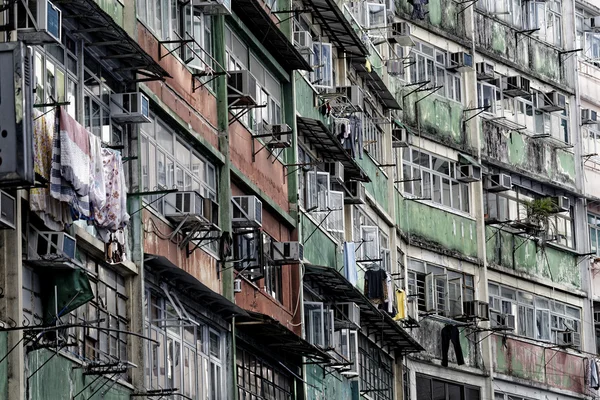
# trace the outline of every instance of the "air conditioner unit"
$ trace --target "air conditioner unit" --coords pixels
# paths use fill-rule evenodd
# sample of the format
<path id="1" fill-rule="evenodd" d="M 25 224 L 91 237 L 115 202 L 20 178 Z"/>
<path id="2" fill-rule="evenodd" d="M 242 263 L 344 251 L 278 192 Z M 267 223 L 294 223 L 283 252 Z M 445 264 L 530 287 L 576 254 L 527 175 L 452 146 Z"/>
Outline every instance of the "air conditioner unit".
<path id="1" fill-rule="evenodd" d="M 179 223 L 185 220 L 190 223 L 197 223 L 199 219 L 210 224 L 218 225 L 219 204 L 209 198 L 205 198 L 195 191 L 181 191 L 183 192 L 170 193 L 165 196 L 165 200 L 164 213 L 165 217 L 174 222 Z"/>
<path id="2" fill-rule="evenodd" d="M 513 76 L 511 77 L 506 77 L 502 79 L 502 88 L 504 96 L 515 97 L 521 97 L 525 96 L 530 95 L 530 80 L 521 76 Z"/>
<path id="3" fill-rule="evenodd" d="M 595 124 L 598 122 L 597 113 L 595 110 L 587 109 L 582 109 L 581 112 L 581 116 L 582 124 Z"/>
<path id="4" fill-rule="evenodd" d="M 347 191 L 344 198 L 344 204 L 365 204 L 366 194 L 365 187 L 362 182 L 354 181 L 350 181 L 346 183 Z"/>
<path id="5" fill-rule="evenodd" d="M 473 57 L 471 54 L 464 52 L 457 52 L 455 53 L 451 53 L 448 62 L 447 69 L 457 70 L 461 70 L 473 67 Z"/>
<path id="6" fill-rule="evenodd" d="M 408 132 L 406 129 L 402 128 L 396 128 L 392 129 L 392 148 L 395 148 L 408 147 L 409 143 L 408 136 Z"/>
<path id="7" fill-rule="evenodd" d="M 342 184 L 344 183 L 344 166 L 341 162 L 337 161 L 333 162 L 325 163 L 325 170 L 330 173 L 331 178 L 332 178 L 339 183 Z"/>
<path id="8" fill-rule="evenodd" d="M 232 196 L 232 226 L 242 228 L 257 228 L 262 226 L 262 202 L 255 196 Z"/>
<path id="9" fill-rule="evenodd" d="M 339 93 L 343 93 L 347 97 L 349 102 L 354 106 L 362 110 L 364 102 L 364 93 L 361 87 L 357 85 L 353 85 L 351 86 L 339 87 L 335 90 Z"/>
<path id="10" fill-rule="evenodd" d="M 239 279 L 234 279 L 234 293 L 238 293 L 242 292 L 242 280 L 238 278 Z"/>
<path id="11" fill-rule="evenodd" d="M 391 60 L 387 61 L 387 70 L 388 74 L 392 76 L 396 76 L 403 75 L 404 69 L 403 61 L 401 60 Z"/>
<path id="12" fill-rule="evenodd" d="M 562 346 L 574 347 L 576 348 L 580 347 L 581 342 L 580 338 L 580 334 L 578 332 L 570 331 L 563 332 L 556 332 L 557 338 L 557 345 Z"/>
<path id="13" fill-rule="evenodd" d="M 273 129 L 272 136 L 268 136 L 263 138 L 267 146 L 271 148 L 289 148 L 292 144 L 292 133 L 288 130 L 287 133 L 280 132 L 282 133 L 275 133 L 281 129 Z M 272 125 L 273 128 L 277 127 L 281 127 L 281 125 Z M 284 125 L 289 128 L 285 123 Z"/>
<path id="14" fill-rule="evenodd" d="M 555 204 L 555 208 L 556 212 L 566 212 L 570 211 L 570 200 L 568 197 L 564 196 L 557 196 L 552 198 L 553 203 Z"/>
<path id="15" fill-rule="evenodd" d="M 501 313 L 494 311 L 490 311 L 490 319 L 492 327 L 494 327 L 515 330 L 515 316 L 511 314 L 507 314 Z"/>
<path id="16" fill-rule="evenodd" d="M 76 246 L 76 239 L 69 235 L 63 232 L 51 231 L 38 231 L 32 227 L 29 237 L 28 250 L 28 260 L 32 261 L 39 260 L 49 260 L 62 259 L 66 258 L 72 260 L 75 258 Z"/>
<path id="17" fill-rule="evenodd" d="M 313 44 L 312 46 L 313 41 L 310 32 L 306 31 L 295 31 L 294 34 L 294 44 L 298 49 L 303 50 L 308 50 L 313 51 Z"/>
<path id="18" fill-rule="evenodd" d="M 600 311 L 594 311 L 593 316 L 595 325 L 599 325 L 600 323 Z"/>
<path id="19" fill-rule="evenodd" d="M 286 264 L 297 263 L 301 262 L 303 259 L 303 246 L 298 242 L 273 242 L 272 256 L 273 262 Z"/>
<path id="20" fill-rule="evenodd" d="M 110 107 L 111 117 L 112 120 L 118 123 L 147 123 L 151 122 L 149 114 L 150 106 L 149 100 L 145 95 L 140 92 L 128 93 L 112 94 Z"/>
<path id="21" fill-rule="evenodd" d="M 554 91 L 545 94 L 537 93 L 538 104 L 537 108 L 542 111 L 547 112 L 563 111 L 566 107 L 566 96 Z"/>
<path id="22" fill-rule="evenodd" d="M 231 4 L 232 0 L 193 0 L 192 5 L 197 8 L 201 9 L 202 13 L 209 15 L 232 15 L 232 9 Z"/>
<path id="23" fill-rule="evenodd" d="M 16 202 L 14 197 L 9 195 L 5 192 L 0 190 L 0 229 L 15 229 L 16 219 Z"/>
<path id="24" fill-rule="evenodd" d="M 398 44 L 401 46 L 414 46 L 415 43 L 411 36 L 412 32 L 411 25 L 406 22 L 396 22 L 392 24 L 392 30 L 390 38 L 390 41 Z"/>
<path id="25" fill-rule="evenodd" d="M 593 30 L 596 30 L 600 29 L 600 16 L 596 16 L 589 19 L 589 24 Z"/>
<path id="26" fill-rule="evenodd" d="M 495 78 L 495 74 L 494 65 L 490 63 L 484 62 L 480 62 L 476 64 L 477 79 L 484 81 L 487 80 L 491 80 Z"/>
<path id="27" fill-rule="evenodd" d="M 0 43 L 0 69 L 3 79 L 0 85 L 0 130 L 2 134 L 0 138 L 0 187 L 26 187 L 34 184 L 33 136 L 32 97 L 33 71 L 31 49 L 24 46 L 22 42 Z"/>
<path id="28" fill-rule="evenodd" d="M 256 100 L 258 96 L 256 83 L 256 79 L 249 70 L 239 70 L 237 71 L 228 71 L 227 86 L 228 84 L 228 94 L 229 106 L 232 108 L 238 108 L 257 105 Z"/>
<path id="29" fill-rule="evenodd" d="M 489 320 L 490 315 L 489 314 L 489 304 L 485 302 L 477 300 L 470 301 L 463 301 L 463 314 L 466 319 L 472 319 Z"/>
<path id="30" fill-rule="evenodd" d="M 507 191 L 512 189 L 512 179 L 510 175 L 502 173 L 496 174 L 487 176 L 485 180 L 485 189 L 490 192 L 498 192 Z"/>
<path id="31" fill-rule="evenodd" d="M 24 2 L 17 2 L 17 16 L 14 20 L 16 21 L 17 38 L 28 44 L 60 43 L 62 31 L 62 11 L 50 1 L 46 0 L 27 0 Z"/>
<path id="32" fill-rule="evenodd" d="M 343 303 L 337 303 L 336 306 L 341 309 L 341 311 L 346 319 L 350 322 L 355 325 L 357 329 L 360 329 L 360 307 L 356 303 L 352 302 L 345 302 Z"/>
<path id="33" fill-rule="evenodd" d="M 467 183 L 471 182 L 480 181 L 482 177 L 482 171 L 480 166 L 469 164 L 459 165 L 459 175 L 457 178 L 458 181 L 463 182 L 467 182 Z"/>

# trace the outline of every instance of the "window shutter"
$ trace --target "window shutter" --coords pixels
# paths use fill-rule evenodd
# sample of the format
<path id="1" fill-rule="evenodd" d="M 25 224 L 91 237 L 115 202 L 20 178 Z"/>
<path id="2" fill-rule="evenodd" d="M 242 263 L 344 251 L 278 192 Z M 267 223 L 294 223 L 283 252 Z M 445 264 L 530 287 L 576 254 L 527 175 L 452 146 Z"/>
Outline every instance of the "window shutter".
<path id="1" fill-rule="evenodd" d="M 438 313 L 442 315 L 446 314 L 448 307 L 448 284 L 447 275 L 435 275 L 435 308 Z"/>
<path id="2" fill-rule="evenodd" d="M 328 230 L 335 232 L 344 233 L 344 212 L 343 208 L 344 202 L 344 192 L 330 191 L 329 194 L 329 206 L 332 211 L 328 218 L 327 222 Z"/>
<path id="3" fill-rule="evenodd" d="M 436 306 L 435 279 L 433 273 L 428 273 L 425 278 L 425 300 L 426 312 L 432 312 L 436 311 Z"/>
<path id="4" fill-rule="evenodd" d="M 374 226 L 361 226 L 361 236 L 364 241 L 362 244 L 363 252 L 362 250 L 363 260 L 375 260 L 380 258 L 379 243 L 379 231 L 378 227 Z"/>
<path id="5" fill-rule="evenodd" d="M 449 317 L 455 317 L 463 315 L 462 287 L 462 278 L 456 278 L 448 281 L 448 301 Z"/>

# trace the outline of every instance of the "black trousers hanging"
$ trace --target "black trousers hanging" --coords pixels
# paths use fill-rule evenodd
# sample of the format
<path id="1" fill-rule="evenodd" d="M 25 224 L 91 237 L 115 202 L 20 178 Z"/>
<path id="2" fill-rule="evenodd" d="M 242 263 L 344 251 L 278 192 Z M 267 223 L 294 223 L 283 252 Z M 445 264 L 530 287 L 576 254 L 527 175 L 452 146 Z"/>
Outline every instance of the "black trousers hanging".
<path id="1" fill-rule="evenodd" d="M 458 365 L 463 365 L 464 361 L 459 335 L 459 329 L 454 325 L 447 325 L 441 330 L 442 348 L 442 366 L 447 367 L 448 365 L 448 354 L 450 342 L 452 342 Z"/>

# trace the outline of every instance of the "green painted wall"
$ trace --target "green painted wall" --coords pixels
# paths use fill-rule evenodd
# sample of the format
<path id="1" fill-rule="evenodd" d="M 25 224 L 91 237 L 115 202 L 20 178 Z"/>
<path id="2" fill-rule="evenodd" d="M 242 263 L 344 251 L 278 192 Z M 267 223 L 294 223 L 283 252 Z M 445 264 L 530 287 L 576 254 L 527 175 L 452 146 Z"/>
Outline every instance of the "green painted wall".
<path id="1" fill-rule="evenodd" d="M 451 33 L 460 37 L 466 37 L 464 13 L 458 13 L 466 5 L 450 0 L 429 0 L 429 4 L 425 6 L 428 13 L 424 22 Z M 406 18 L 410 18 L 414 7 L 406 0 L 400 0 L 396 2 L 399 14 Z"/>
<path id="2" fill-rule="evenodd" d="M 421 133 L 426 133 L 435 137 L 438 141 L 448 144 L 463 144 L 465 141 L 465 136 L 462 128 L 463 124 L 463 105 L 435 94 L 428 97 L 424 98 L 430 92 L 418 92 L 410 95 L 404 99 L 403 107 L 404 111 L 403 117 L 405 123 L 414 126 L 419 126 L 421 129 Z M 407 86 L 404 93 L 409 93 L 416 88 Z"/>
<path id="3" fill-rule="evenodd" d="M 446 326 L 446 322 L 439 321 L 429 318 L 424 318 L 420 320 L 420 327 L 411 331 L 413 336 L 425 349 L 425 353 L 418 353 L 417 356 L 427 360 L 436 359 L 441 360 L 442 356 L 441 339 L 441 331 Z M 465 361 L 466 366 L 474 368 L 479 368 L 480 364 L 480 355 L 478 351 L 478 347 L 475 341 L 477 340 L 470 330 L 465 328 L 459 328 L 459 338 L 461 345 L 462 354 Z M 448 353 L 450 365 L 457 363 L 453 345 Z"/>
<path id="4" fill-rule="evenodd" d="M 405 198 L 396 191 L 397 223 L 403 233 L 409 234 L 415 239 L 420 240 L 433 247 L 440 250 L 456 252 L 471 257 L 477 257 L 476 225 L 474 220 L 411 200 L 403 199 Z"/>
<path id="5" fill-rule="evenodd" d="M 54 357 L 29 380 L 29 400 L 47 400 L 70 399 L 97 377 L 93 376 L 83 376 L 83 368 L 75 368 L 82 366 L 60 355 Z M 93 397 L 97 399 L 112 400 L 129 400 L 129 395 L 131 391 L 118 384 L 114 384 L 103 397 L 102 395 L 112 383 L 108 383 Z M 51 351 L 42 349 L 28 353 L 27 357 L 28 369 L 26 373 L 30 374 L 55 353 Z M 89 388 L 75 398 L 75 400 L 81 400 L 88 399 L 110 376 L 101 378 Z"/>
<path id="6" fill-rule="evenodd" d="M 304 259 L 311 264 L 333 267 L 340 271 L 343 266 L 343 260 L 341 252 L 336 243 L 326 234 L 314 223 L 308 218 L 304 214 L 300 214 L 300 226 L 304 249 Z"/>
<path id="7" fill-rule="evenodd" d="M 320 114 L 318 107 L 315 106 L 315 93 L 313 89 L 305 79 L 301 77 L 299 72 L 295 72 L 295 79 L 296 87 L 295 85 L 296 110 L 299 115 L 303 117 L 317 119 L 322 121 L 327 126 L 329 125 L 328 118 Z"/>
<path id="8" fill-rule="evenodd" d="M 123 27 L 124 21 L 124 5 L 117 0 L 93 0 L 98 4 L 102 10 L 108 14 L 119 26 Z"/>
<path id="9" fill-rule="evenodd" d="M 540 178 L 569 186 L 574 187 L 576 174 L 575 167 L 575 157 L 573 152 L 563 149 L 554 147 L 543 139 L 534 139 L 528 134 L 515 131 L 509 131 L 484 120 L 482 126 L 483 137 L 482 146 L 482 155 L 490 159 L 499 161 L 528 174 L 536 175 Z"/>
<path id="10" fill-rule="evenodd" d="M 497 228 L 487 226 L 486 231 L 487 262 L 491 265 L 497 265 L 508 268 L 527 275 L 544 278 L 556 283 L 566 284 L 577 288 L 581 288 L 581 278 L 576 256 L 570 252 L 549 246 L 541 247 L 532 240 L 520 237 L 506 231 L 502 231 Z"/>
<path id="11" fill-rule="evenodd" d="M 307 387 L 306 399 L 317 400 L 323 400 L 342 399 L 353 400 L 351 386 L 351 381 L 336 372 L 332 372 L 330 368 L 326 370 L 319 366 L 310 364 L 306 366 L 306 380 L 308 384 Z"/>
<path id="12" fill-rule="evenodd" d="M 376 201 L 386 212 L 390 213 L 390 209 L 388 193 L 388 178 L 374 162 L 370 157 L 365 154 L 362 159 L 356 158 L 357 162 L 369 177 L 372 181 L 365 184 L 365 189 L 373 196 Z M 385 168 L 391 172 L 392 168 Z"/>

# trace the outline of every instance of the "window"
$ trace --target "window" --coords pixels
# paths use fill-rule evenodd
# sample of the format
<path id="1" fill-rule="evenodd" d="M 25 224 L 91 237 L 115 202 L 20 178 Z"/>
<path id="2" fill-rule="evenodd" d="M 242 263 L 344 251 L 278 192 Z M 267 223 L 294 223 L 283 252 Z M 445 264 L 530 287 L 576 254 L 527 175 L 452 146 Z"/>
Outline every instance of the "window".
<path id="1" fill-rule="evenodd" d="M 501 106 L 501 93 L 495 85 L 489 83 L 483 82 L 477 82 L 478 100 L 478 107 L 489 107 L 485 112 L 492 114 L 496 114 L 498 110 L 497 111 L 497 104 Z M 498 107 L 500 109 L 502 107 Z"/>
<path id="2" fill-rule="evenodd" d="M 527 211 L 525 205 L 526 202 L 531 201 L 540 196 L 521 187 L 513 186 L 513 190 L 494 193 L 490 192 L 484 192 L 484 218 L 490 222 L 506 224 L 510 222 L 523 221 L 527 220 Z M 571 210 L 550 215 L 548 221 L 549 225 L 546 230 L 546 235 L 551 242 L 560 245 L 571 248 L 575 247 L 574 229 L 572 213 L 572 208 Z"/>
<path id="3" fill-rule="evenodd" d="M 583 151 L 585 155 L 591 155 L 592 159 L 600 161 L 600 131 L 596 125 L 590 125 L 588 126 L 583 126 L 581 129 L 582 133 Z"/>
<path id="4" fill-rule="evenodd" d="M 379 263 L 382 268 L 388 272 L 391 272 L 391 253 L 389 247 L 389 237 L 385 231 L 379 228 L 376 222 L 363 212 L 361 208 L 357 206 L 353 208 L 353 239 L 356 243 L 357 261 L 368 264 Z"/>
<path id="5" fill-rule="evenodd" d="M 487 12 L 490 15 L 516 27 L 521 28 L 523 24 L 522 17 L 522 6 L 523 0 L 481 0 L 476 3 L 476 7 Z"/>
<path id="6" fill-rule="evenodd" d="M 410 54 L 411 61 L 410 74 L 410 83 L 424 83 L 429 81 L 428 87 L 432 87 L 441 86 L 442 88 L 435 93 L 458 102 L 462 102 L 462 79 L 460 73 L 453 73 L 447 70 L 447 53 L 440 49 L 435 48 L 427 44 L 415 41 L 415 45 Z"/>
<path id="7" fill-rule="evenodd" d="M 345 376 L 354 376 L 358 374 L 358 333 L 356 330 L 346 329 L 339 329 L 334 332 L 334 342 L 335 346 L 334 351 L 329 351 L 330 355 L 341 363 L 351 363 L 340 370 Z"/>
<path id="8" fill-rule="evenodd" d="M 504 99 L 503 104 L 504 116 L 526 127 L 528 132 L 535 135 L 548 135 L 563 142 L 570 143 L 570 136 L 568 126 L 568 103 L 564 112 L 556 112 L 550 113 L 539 110 L 536 99 L 530 96 L 525 97 L 511 98 L 508 97 Z"/>
<path id="9" fill-rule="evenodd" d="M 358 340 L 359 346 L 359 377 L 361 393 L 365 394 L 370 398 L 374 400 L 390 400 L 394 398 L 393 360 L 382 350 L 368 339 L 365 335 L 359 334 Z"/>
<path id="10" fill-rule="evenodd" d="M 383 140 L 383 131 L 373 120 L 372 114 L 369 109 L 367 112 L 363 113 L 362 124 L 363 128 L 364 148 L 373 159 L 379 163 L 384 163 Z"/>
<path id="11" fill-rule="evenodd" d="M 62 322 L 66 324 L 80 324 L 83 320 L 98 328 L 70 327 L 60 334 L 69 343 L 77 344 L 68 348 L 69 353 L 83 360 L 107 363 L 128 360 L 127 348 L 129 320 L 127 316 L 127 307 L 128 299 L 125 287 L 124 277 L 108 266 L 86 255 L 78 249 L 76 258 L 84 265 L 94 296 L 92 300 L 74 310 L 68 315 L 62 318 Z M 33 269 L 23 266 L 23 307 L 24 319 L 32 324 L 39 323 L 44 313 L 41 295 L 43 284 L 38 273 Z"/>
<path id="12" fill-rule="evenodd" d="M 505 316 L 513 316 L 515 320 L 515 334 L 538 340 L 556 343 L 560 343 L 561 333 L 567 331 L 573 331 L 575 346 L 579 346 L 581 330 L 580 308 L 532 294 L 492 283 L 488 283 L 490 309 L 493 323 L 499 323 L 493 320 L 494 313 Z"/>
<path id="13" fill-rule="evenodd" d="M 265 123 L 272 125 L 282 123 L 281 98 L 281 87 L 280 82 L 273 77 L 254 55 L 250 55 L 250 70 L 256 79 L 258 98 L 256 99 L 258 105 L 264 105 L 267 107 L 257 108 L 252 111 L 252 117 L 251 128 L 255 130 L 259 129 L 260 124 Z"/>
<path id="14" fill-rule="evenodd" d="M 519 395 L 514 395 L 510 394 L 502 393 L 495 391 L 494 394 L 494 400 L 534 400 L 528 397 L 524 397 Z"/>
<path id="15" fill-rule="evenodd" d="M 595 32 L 590 25 L 590 20 L 594 15 L 585 11 L 582 9 L 576 9 L 576 48 L 583 48 L 583 56 L 590 61 L 595 62 L 600 61 L 600 33 Z"/>
<path id="16" fill-rule="evenodd" d="M 456 383 L 456 382 L 445 381 L 421 374 L 416 374 L 417 400 L 480 400 L 480 390 L 478 387 Z"/>
<path id="17" fill-rule="evenodd" d="M 525 2 L 525 9 L 527 29 L 540 29 L 534 35 L 547 42 L 555 46 L 561 46 L 562 40 L 562 25 L 561 10 L 562 4 L 561 0 L 550 0 L 544 1 L 534 0 Z"/>
<path id="18" fill-rule="evenodd" d="M 212 400 L 221 400 L 223 392 L 223 335 L 194 316 L 191 311 L 195 307 L 187 307 L 176 294 L 166 287 L 162 289 L 148 288 L 145 293 L 145 327 L 147 334 L 159 344 L 147 341 L 145 347 L 147 364 L 145 370 L 146 387 L 150 389 L 179 388 L 183 395 L 193 398 Z"/>
<path id="19" fill-rule="evenodd" d="M 590 250 L 600 256 L 600 216 L 592 213 L 588 213 L 588 222 L 590 238 Z"/>
<path id="20" fill-rule="evenodd" d="M 256 399 L 275 400 L 289 400 L 293 399 L 293 379 L 288 372 L 281 368 L 275 366 L 264 359 L 259 357 L 245 349 L 236 348 L 236 359 L 238 396 L 239 400 L 252 400 Z"/>
<path id="21" fill-rule="evenodd" d="M 469 188 L 468 184 L 457 181 L 456 176 L 457 163 L 430 154 L 414 148 L 402 148 L 402 168 L 403 174 L 402 179 L 404 182 L 400 184 L 404 193 L 410 195 L 426 199 L 434 203 L 442 205 L 449 208 L 468 213 L 469 211 Z"/>
<path id="22" fill-rule="evenodd" d="M 321 302 L 316 302 L 304 301 L 304 324 L 303 326 L 305 339 L 312 344 L 325 349 L 334 347 L 334 310 L 325 305 Z"/>
<path id="23" fill-rule="evenodd" d="M 282 279 L 282 266 L 273 262 L 272 259 L 272 248 L 274 240 L 270 236 L 263 232 L 262 235 L 263 240 L 264 262 L 265 262 L 264 269 L 265 273 L 264 284 L 264 290 L 272 297 L 280 302 L 283 302 Z"/>
<path id="24" fill-rule="evenodd" d="M 312 65 L 314 70 L 310 76 L 310 80 L 314 87 L 330 88 L 334 88 L 333 75 L 333 59 L 332 46 L 330 43 L 318 42 L 313 42 L 313 60 Z"/>
<path id="25" fill-rule="evenodd" d="M 409 296 L 416 296 L 419 312 L 434 313 L 450 317 L 457 317 L 463 315 L 463 302 L 473 300 L 475 292 L 473 275 L 452 271 L 440 266 L 415 259 L 409 257 L 408 262 L 408 283 L 407 287 Z"/>

